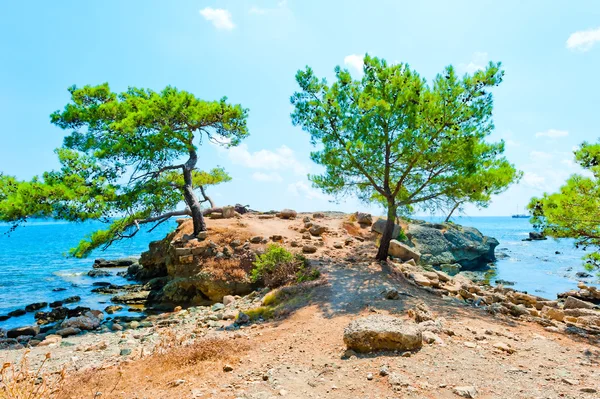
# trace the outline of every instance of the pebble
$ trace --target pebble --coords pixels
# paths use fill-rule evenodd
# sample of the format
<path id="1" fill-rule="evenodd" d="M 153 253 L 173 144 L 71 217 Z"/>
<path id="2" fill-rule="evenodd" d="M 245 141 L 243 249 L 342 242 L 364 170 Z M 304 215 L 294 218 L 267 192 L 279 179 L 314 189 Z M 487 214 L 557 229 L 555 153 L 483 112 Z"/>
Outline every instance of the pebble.
<path id="1" fill-rule="evenodd" d="M 473 386 L 458 386 L 453 389 L 453 392 L 457 395 L 466 398 L 476 398 L 477 394 L 477 389 Z"/>
<path id="2" fill-rule="evenodd" d="M 374 378 L 372 373 L 368 373 L 367 376 L 367 380 L 371 381 Z"/>
<path id="3" fill-rule="evenodd" d="M 123 356 L 127 356 L 131 354 L 132 352 L 132 350 L 128 348 L 124 348 L 120 350 L 120 355 Z"/>
<path id="4" fill-rule="evenodd" d="M 233 371 L 233 367 L 232 366 L 227 364 L 227 365 L 224 366 L 223 369 L 224 372 L 229 372 Z"/>

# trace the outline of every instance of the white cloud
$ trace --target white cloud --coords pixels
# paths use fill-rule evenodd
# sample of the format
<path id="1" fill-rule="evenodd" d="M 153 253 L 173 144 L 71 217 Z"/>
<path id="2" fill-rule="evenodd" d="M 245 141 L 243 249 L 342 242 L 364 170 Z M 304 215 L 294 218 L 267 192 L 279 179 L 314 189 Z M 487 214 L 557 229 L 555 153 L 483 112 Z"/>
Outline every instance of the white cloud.
<path id="1" fill-rule="evenodd" d="M 227 155 L 232 163 L 244 166 L 251 169 L 272 170 L 272 171 L 291 170 L 297 175 L 306 175 L 308 172 L 308 168 L 295 158 L 294 151 L 287 146 L 283 145 L 273 151 L 264 149 L 256 152 L 250 152 L 246 144 L 242 144 L 227 150 Z"/>
<path id="2" fill-rule="evenodd" d="M 467 64 L 463 63 L 459 64 L 457 69 L 463 73 L 473 74 L 476 71 L 485 69 L 489 59 L 488 52 L 475 52 L 472 57 L 471 61 Z"/>
<path id="3" fill-rule="evenodd" d="M 566 45 L 568 49 L 586 52 L 592 49 L 596 42 L 600 42 L 600 27 L 583 31 L 578 31 L 571 34 L 567 40 Z"/>
<path id="4" fill-rule="evenodd" d="M 212 22 L 215 28 L 222 30 L 232 30 L 236 27 L 232 20 L 232 15 L 228 10 L 224 9 L 216 9 L 209 7 L 207 7 L 199 11 L 199 12 L 206 20 Z"/>
<path id="5" fill-rule="evenodd" d="M 360 73 L 363 71 L 364 59 L 364 55 L 352 54 L 353 55 L 349 55 L 344 58 L 344 64 L 350 67 L 355 69 L 356 71 Z"/>
<path id="6" fill-rule="evenodd" d="M 270 173 L 256 172 L 252 174 L 252 179 L 261 182 L 281 182 L 284 180 L 283 179 L 278 173 L 274 172 Z"/>
<path id="7" fill-rule="evenodd" d="M 276 7 L 272 8 L 263 8 L 256 6 L 252 6 L 249 11 L 250 14 L 260 15 L 264 15 L 280 11 L 287 11 L 288 9 L 288 5 L 287 0 L 282 0 L 277 3 Z"/>
<path id="8" fill-rule="evenodd" d="M 545 177 L 533 172 L 525 172 L 522 179 L 523 183 L 527 186 L 538 190 L 545 190 L 546 186 L 546 181 Z"/>
<path id="9" fill-rule="evenodd" d="M 288 185 L 288 192 L 295 196 L 300 196 L 305 198 L 309 200 L 316 200 L 314 199 L 323 200 L 330 200 L 331 198 L 327 195 L 323 193 L 319 190 L 312 187 L 307 183 L 303 181 L 298 181 L 295 183 Z"/>
<path id="10" fill-rule="evenodd" d="M 530 158 L 534 161 L 538 162 L 539 161 L 547 161 L 553 158 L 553 154 L 541 151 L 537 151 L 535 150 L 530 152 Z"/>
<path id="11" fill-rule="evenodd" d="M 556 138 L 568 136 L 568 131 L 552 129 L 542 132 L 538 132 L 534 135 L 537 137 L 541 137 Z"/>

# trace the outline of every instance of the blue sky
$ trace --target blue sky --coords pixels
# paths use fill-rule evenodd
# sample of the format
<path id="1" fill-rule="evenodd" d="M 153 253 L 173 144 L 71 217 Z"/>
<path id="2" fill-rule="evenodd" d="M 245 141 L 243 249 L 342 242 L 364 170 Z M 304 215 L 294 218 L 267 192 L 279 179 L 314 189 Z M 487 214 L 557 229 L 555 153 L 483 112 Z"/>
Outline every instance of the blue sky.
<path id="1" fill-rule="evenodd" d="M 491 60 L 503 62 L 506 73 L 504 82 L 496 89 L 494 116 L 496 130 L 491 139 L 504 139 L 507 144 L 506 155 L 525 175 L 521 183 L 496 198 L 487 210 L 467 209 L 467 215 L 509 215 L 526 204 L 531 196 L 556 189 L 572 173 L 579 171 L 572 161 L 572 149 L 584 140 L 595 141 L 600 135 L 600 2 L 594 0 L 569 2 L 555 1 L 353 1 L 281 0 L 141 1 L 38 1 L 6 2 L 0 9 L 0 46 L 3 60 L 0 64 L 0 171 L 26 179 L 58 166 L 52 150 L 60 145 L 65 132 L 49 124 L 49 114 L 68 103 L 68 86 L 109 82 L 114 91 L 124 91 L 129 85 L 159 90 L 170 84 L 208 100 L 225 96 L 249 109 L 250 137 L 238 148 L 224 151 L 208 145 L 201 150 L 200 168 L 223 165 L 233 177 L 233 182 L 211 189 L 219 204 L 241 202 L 263 210 L 291 207 L 300 210 L 335 209 L 350 211 L 369 208 L 349 197 L 336 204 L 309 184 L 305 174 L 320 171 L 309 159 L 310 145 L 308 135 L 291 125 L 289 96 L 296 90 L 295 71 L 309 64 L 320 76 L 331 77 L 335 65 L 344 65 L 357 75 L 363 53 L 408 63 L 428 80 L 450 63 L 463 72 L 472 72 Z"/>

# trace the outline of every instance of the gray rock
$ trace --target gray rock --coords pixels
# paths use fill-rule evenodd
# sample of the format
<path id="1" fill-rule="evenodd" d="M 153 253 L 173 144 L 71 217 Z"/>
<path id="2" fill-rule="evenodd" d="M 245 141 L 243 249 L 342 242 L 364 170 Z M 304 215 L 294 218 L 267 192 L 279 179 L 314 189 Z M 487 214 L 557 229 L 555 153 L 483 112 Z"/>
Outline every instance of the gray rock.
<path id="1" fill-rule="evenodd" d="M 68 319 L 61 323 L 61 328 L 65 329 L 70 327 L 77 328 L 81 330 L 93 330 L 99 327 L 102 320 L 91 312 L 86 312 L 84 315 Z"/>
<path id="2" fill-rule="evenodd" d="M 437 266 L 452 264 L 460 264 L 462 268 L 471 268 L 475 269 L 495 260 L 494 250 L 499 243 L 495 238 L 484 236 L 479 230 L 450 223 L 440 224 L 423 223 L 418 224 L 414 223 L 409 224 L 407 231 L 407 238 L 417 251 L 421 253 L 421 263 Z"/>
<path id="3" fill-rule="evenodd" d="M 237 318 L 235 322 L 236 324 L 241 325 L 246 324 L 250 322 L 250 317 L 246 314 L 242 312 L 239 312 Z"/>
<path id="4" fill-rule="evenodd" d="M 68 328 L 64 328 L 57 331 L 56 334 L 64 338 L 70 336 L 76 335 L 80 333 L 81 333 L 81 329 L 73 327 L 66 327 Z"/>
<path id="5" fill-rule="evenodd" d="M 250 242 L 256 244 L 261 243 L 263 239 L 261 236 L 254 236 L 250 238 Z"/>
<path id="6" fill-rule="evenodd" d="M 304 245 L 302 248 L 302 252 L 307 254 L 311 254 L 316 252 L 317 251 L 317 247 L 313 245 Z"/>
<path id="7" fill-rule="evenodd" d="M 371 230 L 380 234 L 383 234 L 387 221 L 388 220 L 383 219 L 379 219 L 371 226 Z M 401 227 L 399 225 L 395 224 L 394 223 L 394 228 L 392 236 L 394 239 L 399 237 L 401 231 Z"/>
<path id="8" fill-rule="evenodd" d="M 422 255 L 414 248 L 412 248 L 405 244 L 399 241 L 395 240 L 391 240 L 388 252 L 389 255 L 400 259 L 404 261 L 412 259 L 418 264 Z"/>
<path id="9" fill-rule="evenodd" d="M 382 315 L 373 315 L 354 320 L 344 329 L 344 342 L 348 348 L 363 353 L 381 350 L 397 350 L 406 351 L 418 349 L 422 346 L 422 334 L 416 325 L 407 322 L 402 319 L 390 316 Z"/>
<path id="10" fill-rule="evenodd" d="M 112 276 L 112 273 L 109 272 L 104 270 L 100 270 L 94 269 L 95 270 L 90 270 L 87 274 L 88 276 L 93 278 L 102 277 L 107 277 Z"/>
<path id="11" fill-rule="evenodd" d="M 283 209 L 277 216 L 283 219 L 292 219 L 296 218 L 297 214 L 298 213 L 294 210 L 290 209 Z"/>
<path id="12" fill-rule="evenodd" d="M 566 298 L 564 305 L 564 309 L 592 309 L 596 306 L 593 304 L 570 296 Z"/>
<path id="13" fill-rule="evenodd" d="M 231 295 L 227 295 L 223 297 L 223 305 L 227 306 L 228 305 L 235 302 L 235 297 Z"/>
<path id="14" fill-rule="evenodd" d="M 536 232 L 530 232 L 529 235 L 529 239 L 534 241 L 541 240 L 547 240 L 547 236 L 546 238 L 542 233 Z"/>
<path id="15" fill-rule="evenodd" d="M 360 225 L 365 226 L 371 226 L 373 223 L 372 215 L 368 213 L 358 212 L 356 212 L 355 217 L 356 215 L 356 220 Z"/>
<path id="16" fill-rule="evenodd" d="M 131 354 L 132 353 L 132 349 L 126 348 L 124 348 L 120 350 L 120 355 L 123 356 L 127 356 Z"/>
<path id="17" fill-rule="evenodd" d="M 312 236 L 320 236 L 327 231 L 327 228 L 324 226 L 316 224 L 315 224 L 309 228 L 309 231 Z"/>
<path id="18" fill-rule="evenodd" d="M 40 333 L 40 327 L 38 326 L 23 326 L 25 327 L 20 327 L 9 330 L 6 333 L 6 337 L 9 338 L 16 338 L 22 336 L 35 336 Z"/>
<path id="19" fill-rule="evenodd" d="M 211 308 L 212 311 L 218 311 L 224 309 L 225 305 L 222 303 L 215 303 Z"/>
<path id="20" fill-rule="evenodd" d="M 94 261 L 93 268 L 108 268 L 123 267 L 127 267 L 133 265 L 134 263 L 138 263 L 138 259 L 133 257 L 129 258 L 124 258 L 111 260 L 101 259 L 97 259 Z"/>
<path id="21" fill-rule="evenodd" d="M 25 307 L 25 311 L 28 312 L 33 312 L 44 308 L 48 306 L 48 303 L 46 302 L 38 302 L 40 303 L 36 303 L 30 304 Z"/>
<path id="22" fill-rule="evenodd" d="M 466 398 L 476 398 L 477 394 L 477 389 L 473 386 L 458 386 L 453 389 L 454 393 L 459 396 Z"/>

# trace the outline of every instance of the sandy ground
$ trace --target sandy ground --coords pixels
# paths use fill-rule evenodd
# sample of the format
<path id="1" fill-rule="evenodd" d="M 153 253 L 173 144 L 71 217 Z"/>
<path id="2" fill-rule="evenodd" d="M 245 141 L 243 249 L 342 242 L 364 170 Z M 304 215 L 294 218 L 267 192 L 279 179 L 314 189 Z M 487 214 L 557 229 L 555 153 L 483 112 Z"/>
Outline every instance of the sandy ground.
<path id="1" fill-rule="evenodd" d="M 596 398 L 600 396 L 600 348 L 597 343 L 574 336 L 550 332 L 538 325 L 502 316 L 492 316 L 482 310 L 451 299 L 444 299 L 417 288 L 391 273 L 387 266 L 370 262 L 374 249 L 374 244 L 358 242 L 338 251 L 331 246 L 348 236 L 337 218 L 318 221 L 329 226 L 332 233 L 325 238 L 325 244 L 312 258 L 327 280 L 327 284 L 313 289 L 302 304 L 283 318 L 230 331 L 206 324 L 207 313 L 200 310 L 185 311 L 167 316 L 178 321 L 178 325 L 166 328 L 155 327 L 108 334 L 90 334 L 65 339 L 71 346 L 34 348 L 30 356 L 34 358 L 48 351 L 53 353 L 52 367 L 68 366 L 79 371 L 70 373 L 71 384 L 62 396 L 66 398 L 257 398 L 457 398 L 456 387 L 469 387 L 480 398 Z M 440 342 L 428 344 L 415 353 L 382 353 L 344 357 L 343 329 L 355 318 L 374 313 L 393 314 L 408 318 L 406 311 L 418 303 L 425 303 L 444 326 Z M 216 336 L 222 356 L 213 356 L 183 365 L 155 362 L 141 352 L 150 353 L 166 331 L 193 340 Z M 261 220 L 244 217 L 243 224 L 254 233 L 266 237 L 279 233 L 290 240 L 302 235 L 289 227 L 301 226 L 301 221 Z M 403 293 L 398 300 L 386 300 L 381 292 L 392 287 Z M 106 349 L 75 352 L 99 342 L 107 342 Z M 243 306 L 256 306 L 261 299 L 239 300 Z M 121 348 L 133 348 L 131 356 L 120 355 Z M 22 351 L 13 351 L 7 355 L 12 359 L 22 355 Z M 499 344 L 510 349 L 511 353 L 495 348 Z M 219 220 L 211 223 L 225 225 L 229 222 Z"/>

